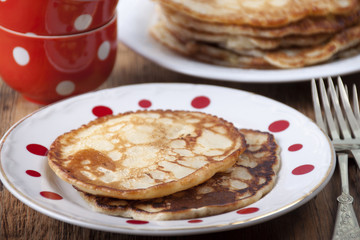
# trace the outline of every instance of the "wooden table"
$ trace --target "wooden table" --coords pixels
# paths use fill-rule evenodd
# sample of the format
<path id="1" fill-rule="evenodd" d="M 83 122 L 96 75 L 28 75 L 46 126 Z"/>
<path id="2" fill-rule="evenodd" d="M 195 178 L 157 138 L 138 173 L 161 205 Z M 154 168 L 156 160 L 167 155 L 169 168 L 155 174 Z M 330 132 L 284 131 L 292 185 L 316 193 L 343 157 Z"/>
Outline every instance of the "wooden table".
<path id="1" fill-rule="evenodd" d="M 282 239 L 286 240 L 297 239 L 331 239 L 337 208 L 336 198 L 340 193 L 340 179 L 338 169 L 336 169 L 334 176 L 326 187 L 314 198 L 304 205 L 293 211 L 268 222 L 245 228 L 225 232 L 191 236 L 165 237 L 150 237 L 118 234 L 93 230 L 72 225 L 48 217 L 30 208 L 18 200 L 0 183 L 0 239 L 111 239 L 129 240 L 134 239 L 224 239 Z M 137 83 L 166 82 L 203 83 L 240 89 L 256 93 L 273 99 L 286 104 L 298 110 L 312 119 L 314 119 L 309 81 L 290 83 L 278 83 L 258 84 L 217 81 L 191 77 L 176 73 L 160 67 L 138 55 L 119 43 L 118 56 L 115 68 L 111 77 L 101 88 L 106 88 Z M 42 106 L 27 101 L 0 80 L 0 135 L 2 136 L 13 124 L 26 115 Z M 351 193 L 354 197 L 354 207 L 360 220 L 360 173 L 353 161 L 349 161 L 349 168 Z M 353 74 L 343 77 L 344 82 L 348 84 L 358 82 L 360 74 Z"/>

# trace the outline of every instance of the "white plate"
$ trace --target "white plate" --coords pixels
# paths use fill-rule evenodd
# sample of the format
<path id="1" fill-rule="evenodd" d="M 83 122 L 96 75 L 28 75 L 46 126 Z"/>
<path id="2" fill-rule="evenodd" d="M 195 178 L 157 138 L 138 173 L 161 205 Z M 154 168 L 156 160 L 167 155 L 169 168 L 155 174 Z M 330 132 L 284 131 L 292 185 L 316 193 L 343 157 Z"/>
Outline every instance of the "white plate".
<path id="1" fill-rule="evenodd" d="M 10 192 L 27 205 L 44 214 L 59 220 L 84 227 L 121 233 L 145 235 L 179 235 L 204 233 L 227 230 L 244 227 L 266 221 L 297 208 L 315 196 L 328 182 L 334 171 L 334 151 L 328 139 L 312 121 L 294 109 L 270 99 L 248 92 L 228 88 L 205 85 L 173 83 L 152 83 L 126 86 L 89 93 L 53 104 L 29 115 L 14 125 L 2 138 L 0 148 L 0 179 Z M 250 205 L 246 215 L 236 211 L 195 220 L 134 222 L 124 218 L 105 215 L 92 211 L 72 187 L 58 178 L 48 166 L 46 158 L 40 150 L 46 150 L 57 136 L 94 119 L 106 110 L 111 110 L 114 114 L 143 108 L 154 109 L 174 109 L 203 111 L 223 118 L 234 123 L 237 128 L 249 128 L 273 132 L 282 149 L 281 156 L 282 161 L 278 181 L 272 191 L 259 201 Z M 297 175 L 293 173 L 302 170 L 303 174 Z"/>
<path id="2" fill-rule="evenodd" d="M 148 29 L 150 23 L 154 12 L 154 3 L 150 0 L 141 1 L 127 0 L 120 0 L 117 8 L 118 16 L 118 34 L 119 40 L 138 53 L 164 67 L 174 71 L 189 75 L 211 79 L 244 82 L 270 83 L 275 82 L 287 82 L 304 81 L 319 77 L 349 74 L 360 70 L 360 55 L 350 58 L 320 65 L 297 69 L 281 70 L 263 70 L 232 68 L 213 65 L 191 60 L 173 52 L 162 46 L 149 36 Z"/>

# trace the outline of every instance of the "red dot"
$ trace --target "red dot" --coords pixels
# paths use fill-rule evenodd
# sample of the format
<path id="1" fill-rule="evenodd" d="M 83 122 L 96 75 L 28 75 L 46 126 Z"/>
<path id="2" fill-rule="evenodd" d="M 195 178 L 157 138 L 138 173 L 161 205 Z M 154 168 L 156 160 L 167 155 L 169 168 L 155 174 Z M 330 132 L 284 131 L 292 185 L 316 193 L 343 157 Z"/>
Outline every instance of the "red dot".
<path id="1" fill-rule="evenodd" d="M 260 210 L 259 209 L 259 208 L 254 207 L 250 207 L 248 208 L 244 208 L 237 211 L 238 214 L 249 214 L 254 213 Z"/>
<path id="2" fill-rule="evenodd" d="M 268 131 L 275 132 L 280 132 L 285 130 L 289 127 L 290 123 L 288 121 L 284 120 L 279 120 L 277 121 L 276 121 L 270 124 L 268 128 L 270 130 Z"/>
<path id="3" fill-rule="evenodd" d="M 192 100 L 191 105 L 195 108 L 199 109 L 204 108 L 208 106 L 209 106 L 210 102 L 210 99 L 208 97 L 204 96 L 199 96 L 197 97 L 196 97 Z"/>
<path id="4" fill-rule="evenodd" d="M 26 146 L 26 149 L 31 153 L 36 155 L 45 156 L 47 155 L 48 149 L 45 147 L 39 144 L 30 144 Z"/>
<path id="5" fill-rule="evenodd" d="M 139 225 L 146 224 L 150 223 L 148 221 L 136 220 L 127 220 L 126 222 L 130 224 L 134 224 Z"/>
<path id="6" fill-rule="evenodd" d="M 97 106 L 92 109 L 92 112 L 95 116 L 100 117 L 113 114 L 113 112 L 109 107 L 103 106 Z"/>
<path id="7" fill-rule="evenodd" d="M 35 177 L 39 177 L 42 175 L 38 172 L 33 170 L 27 170 L 26 173 L 27 174 L 30 176 Z"/>
<path id="8" fill-rule="evenodd" d="M 292 174 L 297 175 L 301 175 L 306 174 L 312 171 L 315 167 L 313 165 L 309 164 L 305 165 L 302 165 L 293 169 Z"/>
<path id="9" fill-rule="evenodd" d="M 44 197 L 45 198 L 53 200 L 59 200 L 63 199 L 62 196 L 59 195 L 59 194 L 52 192 L 47 191 L 43 191 L 39 193 L 41 194 L 40 195 Z"/>
<path id="10" fill-rule="evenodd" d="M 303 145 L 301 144 L 294 144 L 288 147 L 288 151 L 295 152 L 293 151 L 297 151 L 301 149 L 302 149 Z"/>
<path id="11" fill-rule="evenodd" d="M 195 219 L 193 220 L 189 220 L 188 223 L 199 223 L 204 221 L 199 219 Z"/>
<path id="12" fill-rule="evenodd" d="M 138 104 L 139 104 L 139 106 L 143 108 L 147 108 L 151 107 L 152 104 L 151 101 L 150 101 L 146 99 L 142 99 L 144 100 L 140 100 Z"/>

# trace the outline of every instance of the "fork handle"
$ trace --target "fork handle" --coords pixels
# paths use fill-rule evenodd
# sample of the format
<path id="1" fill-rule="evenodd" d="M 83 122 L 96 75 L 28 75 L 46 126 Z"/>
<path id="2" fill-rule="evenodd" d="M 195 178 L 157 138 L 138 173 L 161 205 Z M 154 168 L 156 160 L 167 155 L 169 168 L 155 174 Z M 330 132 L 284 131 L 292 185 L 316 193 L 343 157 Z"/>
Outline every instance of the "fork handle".
<path id="1" fill-rule="evenodd" d="M 344 153 L 338 153 L 338 162 L 340 170 L 341 182 L 342 188 L 342 192 L 346 194 L 349 194 L 349 188 L 348 171 L 348 154 Z"/>
<path id="2" fill-rule="evenodd" d="M 333 236 L 332 240 L 356 239 L 360 239 L 360 230 L 352 204 L 353 200 L 349 193 L 348 168 L 348 154 L 342 153 L 338 153 L 338 161 L 340 170 L 342 189 L 342 194 L 336 199 L 339 203 Z"/>

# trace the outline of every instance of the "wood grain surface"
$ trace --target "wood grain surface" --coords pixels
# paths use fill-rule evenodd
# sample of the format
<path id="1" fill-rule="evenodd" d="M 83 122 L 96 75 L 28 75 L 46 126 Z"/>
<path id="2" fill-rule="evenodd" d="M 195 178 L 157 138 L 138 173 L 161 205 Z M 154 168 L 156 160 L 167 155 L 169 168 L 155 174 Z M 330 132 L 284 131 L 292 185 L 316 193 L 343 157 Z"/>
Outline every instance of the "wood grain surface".
<path id="1" fill-rule="evenodd" d="M 181 239 L 280 239 L 288 240 L 297 239 L 331 239 L 337 208 L 336 198 L 340 193 L 340 179 L 337 167 L 334 175 L 330 182 L 317 196 L 305 204 L 291 212 L 269 221 L 250 227 L 230 231 L 208 234 L 189 236 L 158 237 L 129 235 L 119 234 L 94 230 L 76 226 L 59 221 L 46 216 L 30 208 L 18 200 L 0 183 L 0 239 L 74 239 L 110 239 L 125 240 L 136 239 L 140 240 Z M 287 83 L 280 83 L 256 84 L 209 80 L 187 76 L 170 71 L 159 66 L 138 55 L 123 45 L 119 44 L 117 60 L 113 73 L 106 83 L 102 84 L 101 89 L 137 83 L 166 82 L 203 83 L 240 89 L 256 93 L 273 99 L 286 104 L 298 110 L 310 118 L 314 120 L 311 97 L 310 81 Z M 42 106 L 27 101 L 0 80 L 0 132 L 1 136 L 16 122 L 28 114 L 40 108 Z M 349 160 L 350 190 L 354 198 L 354 208 L 360 220 L 360 173 L 353 160 Z M 346 84 L 359 83 L 360 88 L 360 74 L 354 74 L 342 77 Z"/>

